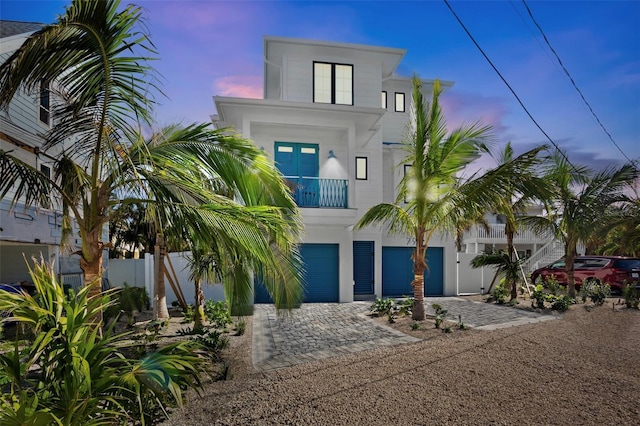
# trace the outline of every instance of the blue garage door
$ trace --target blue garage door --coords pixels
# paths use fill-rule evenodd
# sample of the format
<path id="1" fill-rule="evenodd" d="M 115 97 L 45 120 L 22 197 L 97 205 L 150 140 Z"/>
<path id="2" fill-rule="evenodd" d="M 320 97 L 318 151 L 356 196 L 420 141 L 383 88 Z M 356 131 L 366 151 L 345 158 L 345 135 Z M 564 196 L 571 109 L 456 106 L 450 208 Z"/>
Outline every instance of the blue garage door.
<path id="1" fill-rule="evenodd" d="M 303 262 L 306 271 L 303 282 L 305 287 L 303 302 L 307 303 L 334 302 L 339 302 L 339 244 L 302 244 L 300 249 Z M 272 299 L 267 292 L 265 287 L 257 281 L 254 286 L 255 290 L 255 303 L 272 303 Z"/>
<path id="2" fill-rule="evenodd" d="M 374 293 L 374 241 L 353 241 L 353 255 L 354 263 L 353 267 L 354 273 L 354 295 L 366 295 Z"/>
<path id="3" fill-rule="evenodd" d="M 411 285 L 413 278 L 413 263 L 411 259 L 411 255 L 414 248 L 408 247 L 382 247 L 382 287 L 383 297 L 411 296 L 413 292 Z M 439 247 L 428 247 L 426 256 L 429 272 L 425 271 L 425 287 L 424 291 L 426 296 L 440 296 L 444 294 L 443 255 L 443 248 Z"/>

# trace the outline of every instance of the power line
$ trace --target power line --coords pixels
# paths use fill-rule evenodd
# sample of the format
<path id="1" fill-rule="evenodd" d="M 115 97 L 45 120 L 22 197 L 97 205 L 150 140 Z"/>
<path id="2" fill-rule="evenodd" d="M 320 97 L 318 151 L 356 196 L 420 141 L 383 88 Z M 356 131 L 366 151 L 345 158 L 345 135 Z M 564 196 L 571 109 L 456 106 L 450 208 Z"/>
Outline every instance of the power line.
<path id="1" fill-rule="evenodd" d="M 564 152 L 560 148 L 542 128 L 531 114 L 512 87 L 500 72 L 475 39 L 459 17 L 453 9 L 448 0 L 443 0 L 455 18 L 480 52 L 511 92 L 530 119 L 551 143 L 574 170 L 575 171 L 576 169 Z"/>
<path id="2" fill-rule="evenodd" d="M 602 123 L 601 121 L 577 85 L 567 69 L 556 51 L 551 45 L 545 33 L 534 17 L 525 0 L 522 1 L 531 19 L 544 38 L 545 42 L 554 55 L 567 76 L 587 107 L 599 125 L 611 141 L 624 157 L 630 162 L 633 162 L 625 153 L 615 141 L 612 136 Z"/>

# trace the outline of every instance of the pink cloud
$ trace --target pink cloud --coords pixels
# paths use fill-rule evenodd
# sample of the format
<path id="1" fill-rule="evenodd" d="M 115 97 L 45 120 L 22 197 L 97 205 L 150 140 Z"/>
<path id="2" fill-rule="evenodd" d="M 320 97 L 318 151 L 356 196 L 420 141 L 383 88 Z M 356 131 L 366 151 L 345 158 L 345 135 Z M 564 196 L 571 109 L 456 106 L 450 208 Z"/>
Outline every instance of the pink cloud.
<path id="1" fill-rule="evenodd" d="M 505 118 L 508 112 L 505 106 L 505 100 L 495 97 L 490 97 L 477 94 L 465 93 L 457 93 L 453 90 L 442 95 L 441 100 L 441 104 L 447 123 L 449 130 L 456 128 L 464 124 L 480 121 L 486 125 L 491 125 L 494 131 L 497 135 L 504 136 L 508 127 L 505 123 Z"/>
<path id="2" fill-rule="evenodd" d="M 262 77 L 256 76 L 227 76 L 217 79 L 214 83 L 213 91 L 216 95 L 246 98 L 263 98 L 263 86 Z"/>

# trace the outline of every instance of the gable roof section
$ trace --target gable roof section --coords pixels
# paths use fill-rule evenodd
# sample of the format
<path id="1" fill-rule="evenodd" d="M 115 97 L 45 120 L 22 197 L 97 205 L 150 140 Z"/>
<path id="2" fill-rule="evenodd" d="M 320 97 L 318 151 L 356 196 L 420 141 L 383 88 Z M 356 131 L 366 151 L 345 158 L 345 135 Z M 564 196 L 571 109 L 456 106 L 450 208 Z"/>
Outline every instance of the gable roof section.
<path id="1" fill-rule="evenodd" d="M 12 21 L 6 20 L 0 20 L 0 38 L 4 38 L 27 33 L 33 32 L 41 29 L 45 24 L 33 22 Z"/>

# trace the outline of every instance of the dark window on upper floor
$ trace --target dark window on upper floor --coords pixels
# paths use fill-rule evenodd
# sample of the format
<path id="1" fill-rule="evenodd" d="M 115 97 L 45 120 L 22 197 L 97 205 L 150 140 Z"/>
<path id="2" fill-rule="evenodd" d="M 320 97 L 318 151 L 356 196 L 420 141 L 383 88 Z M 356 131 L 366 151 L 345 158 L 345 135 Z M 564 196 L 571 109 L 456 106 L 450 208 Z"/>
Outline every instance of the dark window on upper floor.
<path id="1" fill-rule="evenodd" d="M 40 85 L 39 102 L 39 121 L 45 124 L 50 125 L 50 115 L 51 97 L 49 85 L 49 82 L 43 80 Z"/>
<path id="2" fill-rule="evenodd" d="M 40 172 L 46 176 L 46 177 L 51 178 L 51 169 L 49 166 L 42 164 L 40 166 Z"/>
<path id="3" fill-rule="evenodd" d="M 313 62 L 313 102 L 318 103 L 324 103 L 348 105 L 353 105 L 353 65 L 318 62 Z"/>

